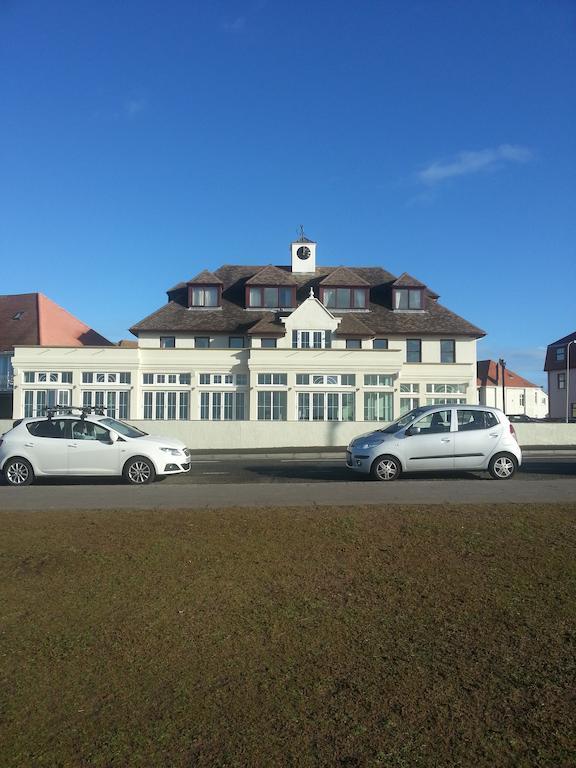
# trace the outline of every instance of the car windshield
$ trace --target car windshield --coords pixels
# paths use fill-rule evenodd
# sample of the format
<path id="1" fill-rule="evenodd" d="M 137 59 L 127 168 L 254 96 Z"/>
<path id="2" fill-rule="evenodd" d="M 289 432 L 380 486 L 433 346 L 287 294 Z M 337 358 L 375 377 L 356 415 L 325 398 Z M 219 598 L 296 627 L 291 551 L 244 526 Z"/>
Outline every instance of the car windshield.
<path id="1" fill-rule="evenodd" d="M 394 422 L 387 427 L 377 431 L 390 434 L 395 433 L 411 424 L 415 419 L 427 412 L 428 409 L 422 408 L 417 408 L 410 411 Z"/>
<path id="2" fill-rule="evenodd" d="M 136 438 L 146 436 L 147 433 L 133 426 L 118 420 L 111 418 L 104 418 L 99 421 L 99 423 L 113 429 L 121 435 L 131 438 Z"/>

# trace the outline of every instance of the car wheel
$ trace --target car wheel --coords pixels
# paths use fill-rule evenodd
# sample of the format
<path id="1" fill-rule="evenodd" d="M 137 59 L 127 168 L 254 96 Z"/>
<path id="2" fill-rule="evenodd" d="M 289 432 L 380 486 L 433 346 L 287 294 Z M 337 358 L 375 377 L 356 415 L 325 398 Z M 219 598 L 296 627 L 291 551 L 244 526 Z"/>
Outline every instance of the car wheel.
<path id="1" fill-rule="evenodd" d="M 511 478 L 515 474 L 517 467 L 517 463 L 515 458 L 510 454 L 501 453 L 494 456 L 490 461 L 488 468 L 490 475 L 495 479 L 503 480 Z"/>
<path id="2" fill-rule="evenodd" d="M 141 485 L 150 483 L 154 481 L 156 473 L 153 465 L 149 460 L 143 457 L 134 457 L 128 461 L 124 467 L 123 475 L 126 481 L 131 484 Z"/>
<path id="3" fill-rule="evenodd" d="M 31 484 L 34 480 L 34 472 L 32 466 L 26 459 L 16 457 L 8 460 L 4 466 L 4 476 L 7 484 L 14 486 L 23 486 Z"/>
<path id="4" fill-rule="evenodd" d="M 390 481 L 395 480 L 401 475 L 401 466 L 399 461 L 393 456 L 380 456 L 373 462 L 370 472 L 372 479 L 379 481 Z"/>

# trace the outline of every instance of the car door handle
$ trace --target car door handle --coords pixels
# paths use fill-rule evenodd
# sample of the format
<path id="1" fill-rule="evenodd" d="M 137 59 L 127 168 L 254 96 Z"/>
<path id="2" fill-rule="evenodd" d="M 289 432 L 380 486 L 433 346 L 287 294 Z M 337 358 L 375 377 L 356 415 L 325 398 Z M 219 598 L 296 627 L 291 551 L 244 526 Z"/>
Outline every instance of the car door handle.
<path id="1" fill-rule="evenodd" d="M 443 438 L 442 437 L 441 442 L 446 443 L 452 442 L 450 438 Z"/>
<path id="2" fill-rule="evenodd" d="M 71 444 L 68 444 L 68 447 L 73 448 L 77 448 L 77 444 L 75 443 Z"/>
<path id="3" fill-rule="evenodd" d="M 497 438 L 499 435 L 499 433 L 490 433 L 489 436 L 495 438 Z"/>
<path id="4" fill-rule="evenodd" d="M 25 447 L 34 447 L 35 444 L 31 442 L 32 443 L 25 443 Z"/>

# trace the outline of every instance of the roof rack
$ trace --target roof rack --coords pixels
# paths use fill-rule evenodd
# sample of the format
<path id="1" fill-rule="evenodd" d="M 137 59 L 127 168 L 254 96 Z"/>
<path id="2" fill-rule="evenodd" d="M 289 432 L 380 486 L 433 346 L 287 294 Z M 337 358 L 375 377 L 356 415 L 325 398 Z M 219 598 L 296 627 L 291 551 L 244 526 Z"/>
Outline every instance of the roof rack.
<path id="1" fill-rule="evenodd" d="M 86 417 L 86 416 L 92 413 L 96 415 L 105 415 L 105 406 L 74 406 L 57 404 L 46 409 L 45 415 L 51 420 L 56 415 L 60 413 L 66 413 L 70 414 L 73 412 L 78 412 L 83 421 Z"/>

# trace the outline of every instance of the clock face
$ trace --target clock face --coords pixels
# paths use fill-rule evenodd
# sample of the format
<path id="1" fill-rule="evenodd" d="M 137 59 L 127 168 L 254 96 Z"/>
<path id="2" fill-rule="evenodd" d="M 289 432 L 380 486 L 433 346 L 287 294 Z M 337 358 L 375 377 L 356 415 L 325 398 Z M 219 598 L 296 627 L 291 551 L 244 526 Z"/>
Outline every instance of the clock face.
<path id="1" fill-rule="evenodd" d="M 307 246 L 303 246 L 298 248 L 297 253 L 298 258 L 302 260 L 306 260 L 310 257 L 311 253 L 310 249 Z"/>

